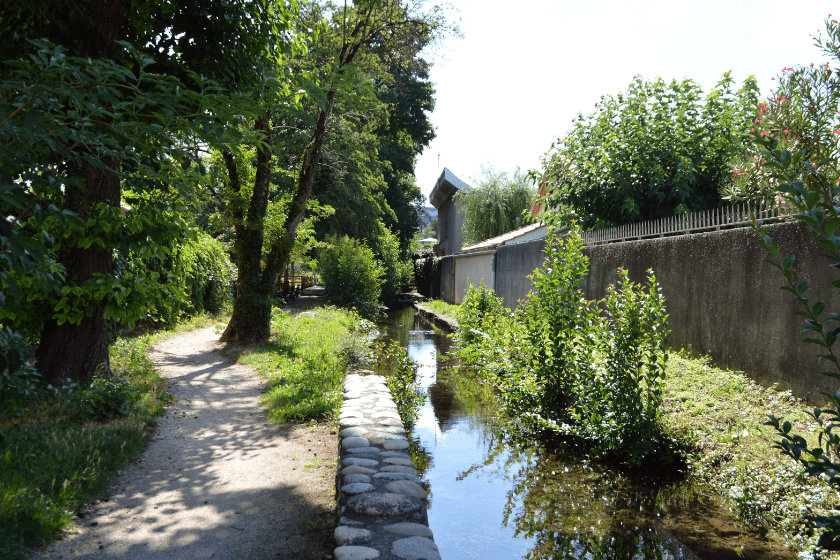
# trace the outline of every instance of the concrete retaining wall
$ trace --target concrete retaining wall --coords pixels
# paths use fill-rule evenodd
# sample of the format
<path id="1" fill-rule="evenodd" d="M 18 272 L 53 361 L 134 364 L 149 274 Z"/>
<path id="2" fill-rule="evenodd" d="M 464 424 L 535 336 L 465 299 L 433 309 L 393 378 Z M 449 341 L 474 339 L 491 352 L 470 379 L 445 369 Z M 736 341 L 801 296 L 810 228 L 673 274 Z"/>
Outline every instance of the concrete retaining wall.
<path id="1" fill-rule="evenodd" d="M 527 277 L 536 269 L 542 266 L 544 258 L 545 239 L 535 241 L 501 246 L 496 250 L 496 265 L 495 288 L 496 295 L 504 299 L 504 306 L 509 309 L 516 309 L 520 300 L 524 299 L 534 286 Z"/>
<path id="2" fill-rule="evenodd" d="M 438 328 L 448 333 L 453 333 L 458 330 L 459 324 L 457 320 L 442 315 L 415 302 L 412 304 L 417 313 L 433 325 Z"/>
<path id="3" fill-rule="evenodd" d="M 753 233 L 748 227 L 727 231 L 594 246 L 584 250 L 590 259 L 590 271 L 585 284 L 586 295 L 591 299 L 603 298 L 607 285 L 615 282 L 617 267 L 627 268 L 633 281 L 644 282 L 647 268 L 654 270 L 666 301 L 671 329 L 670 343 L 673 348 L 685 348 L 695 353 L 711 355 L 716 365 L 746 372 L 749 376 L 766 385 L 778 383 L 780 387 L 816 401 L 823 401 L 820 391 L 832 391 L 838 388 L 838 382 L 817 374 L 829 368 L 830 363 L 816 358 L 819 346 L 801 342 L 805 336 L 798 333 L 804 318 L 790 314 L 801 309 L 790 293 L 779 289 L 785 279 L 776 269 L 763 261 L 769 254 L 752 241 Z M 829 282 L 838 279 L 837 271 L 827 266 L 829 261 L 818 256 L 813 237 L 803 224 L 796 222 L 769 226 L 770 236 L 780 245 L 780 255 L 796 254 L 796 260 L 792 270 L 797 281 L 810 280 L 813 288 L 805 295 L 813 302 L 825 300 L 829 311 L 840 311 L 840 298 Z"/>
<path id="4" fill-rule="evenodd" d="M 627 268 L 633 281 L 645 282 L 647 269 L 652 268 L 662 289 L 670 316 L 671 348 L 684 348 L 699 355 L 710 355 L 718 366 L 744 371 L 752 378 L 766 385 L 778 383 L 781 388 L 817 402 L 824 400 L 819 392 L 836 390 L 840 384 L 819 374 L 829 368 L 830 362 L 815 359 L 820 347 L 800 341 L 807 336 L 798 333 L 804 318 L 790 314 L 800 309 L 790 293 L 779 289 L 784 279 L 773 266 L 762 263 L 769 255 L 753 241 L 752 229 L 740 229 L 586 247 L 585 252 L 590 259 L 590 271 L 584 287 L 588 299 L 603 299 L 608 285 L 615 282 L 617 267 Z M 817 252 L 812 235 L 802 224 L 794 222 L 770 226 L 770 236 L 779 243 L 781 255 L 796 254 L 796 261 L 792 268 L 797 281 L 810 280 L 813 288 L 805 295 L 813 301 L 826 300 L 828 312 L 840 311 L 840 296 L 829 284 L 839 276 Z M 543 263 L 544 240 L 499 247 L 496 256 L 495 290 L 509 308 L 514 308 L 532 287 L 527 275 Z"/>

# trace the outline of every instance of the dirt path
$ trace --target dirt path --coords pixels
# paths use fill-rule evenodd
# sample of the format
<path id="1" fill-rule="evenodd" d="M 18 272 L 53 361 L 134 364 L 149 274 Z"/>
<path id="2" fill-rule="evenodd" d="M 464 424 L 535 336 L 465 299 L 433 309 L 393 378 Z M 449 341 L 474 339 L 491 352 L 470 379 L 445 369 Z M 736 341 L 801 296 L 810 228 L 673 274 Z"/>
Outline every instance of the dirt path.
<path id="1" fill-rule="evenodd" d="M 136 462 L 128 466 L 114 482 L 110 499 L 93 502 L 66 538 L 34 553 L 33 558 L 95 558 L 129 560 L 167 560 L 205 558 L 242 560 L 292 558 L 320 560 L 333 550 L 335 464 L 337 439 L 333 425 L 284 427 L 266 423 L 259 398 L 263 391 L 263 380 L 248 367 L 233 364 L 216 352 L 218 337 L 211 327 L 175 335 L 158 344 L 151 356 L 166 379 L 176 400 L 161 419 L 155 436 Z"/>

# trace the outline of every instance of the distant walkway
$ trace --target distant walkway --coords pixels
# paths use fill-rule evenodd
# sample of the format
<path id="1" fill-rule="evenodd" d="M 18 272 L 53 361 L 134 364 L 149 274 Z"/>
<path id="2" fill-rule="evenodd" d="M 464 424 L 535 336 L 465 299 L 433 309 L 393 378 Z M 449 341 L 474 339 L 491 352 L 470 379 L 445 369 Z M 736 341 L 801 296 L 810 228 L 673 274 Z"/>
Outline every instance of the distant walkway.
<path id="1" fill-rule="evenodd" d="M 218 337 L 210 327 L 173 336 L 158 344 L 150 356 L 169 383 L 175 401 L 161 420 L 153 438 L 136 463 L 130 464 L 114 482 L 110 500 L 95 502 L 77 525 L 80 532 L 34 553 L 33 558 L 86 558 L 132 560 L 168 560 L 206 558 L 238 560 L 291 558 L 319 560 L 333 549 L 335 461 L 338 437 L 332 428 L 324 426 L 285 428 L 266 422 L 259 400 L 265 382 L 249 367 L 233 364 L 216 352 Z M 294 302 L 310 303 L 319 296 L 309 293 Z"/>
<path id="2" fill-rule="evenodd" d="M 283 308 L 284 310 L 293 312 L 304 307 L 320 303 L 324 300 L 325 290 L 322 286 L 313 286 L 302 290 L 302 295 L 292 300 L 287 301 Z"/>

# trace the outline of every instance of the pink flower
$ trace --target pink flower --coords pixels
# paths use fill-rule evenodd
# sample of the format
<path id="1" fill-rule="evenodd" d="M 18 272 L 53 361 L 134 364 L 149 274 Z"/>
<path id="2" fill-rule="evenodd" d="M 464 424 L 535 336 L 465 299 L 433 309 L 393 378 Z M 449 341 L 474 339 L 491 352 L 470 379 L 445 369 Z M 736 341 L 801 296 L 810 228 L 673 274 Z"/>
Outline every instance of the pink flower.
<path id="1" fill-rule="evenodd" d="M 731 170 L 734 174 L 739 175 L 743 172 L 742 171 L 736 168 L 734 168 Z"/>
<path id="2" fill-rule="evenodd" d="M 783 131 L 785 135 L 789 134 L 790 131 L 787 129 Z"/>
<path id="3" fill-rule="evenodd" d="M 762 137 L 766 135 L 767 133 L 766 131 L 762 131 L 761 134 Z"/>
<path id="4" fill-rule="evenodd" d="M 751 132 L 755 132 L 755 129 L 753 128 L 751 128 Z"/>
<path id="5" fill-rule="evenodd" d="M 840 129 L 837 129 L 833 132 L 837 135 L 840 135 Z"/>

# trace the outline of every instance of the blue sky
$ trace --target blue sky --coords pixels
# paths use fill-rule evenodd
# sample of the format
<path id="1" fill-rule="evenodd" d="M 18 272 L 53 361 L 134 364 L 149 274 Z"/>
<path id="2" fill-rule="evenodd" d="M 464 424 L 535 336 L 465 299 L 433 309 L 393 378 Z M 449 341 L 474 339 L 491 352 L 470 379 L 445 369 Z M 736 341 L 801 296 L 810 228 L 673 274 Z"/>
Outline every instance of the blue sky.
<path id="1" fill-rule="evenodd" d="M 465 181 L 479 174 L 483 163 L 505 171 L 535 169 L 555 138 L 563 136 L 578 113 L 590 114 L 601 95 L 624 91 L 636 73 L 648 79 L 693 79 L 709 92 L 726 70 L 739 82 L 754 74 L 765 96 L 773 86 L 772 79 L 783 67 L 826 60 L 810 38 L 823 28 L 823 18 L 833 11 L 840 16 L 840 4 L 825 1 L 675 0 L 600 1 L 534 0 L 505 1 L 491 0 L 453 0 L 464 38 L 447 40 L 435 56 L 431 78 L 437 90 L 437 106 L 431 116 L 438 136 L 419 158 L 415 177 L 427 197 L 444 165 Z"/>

